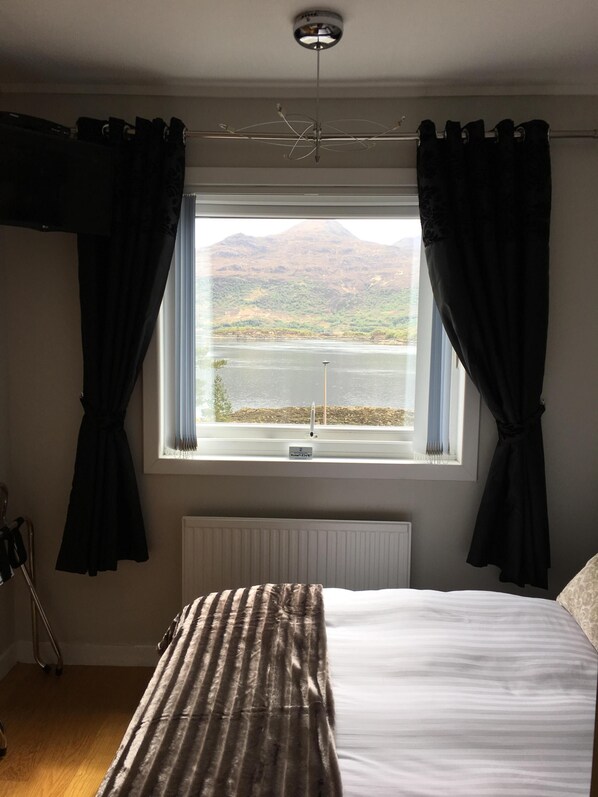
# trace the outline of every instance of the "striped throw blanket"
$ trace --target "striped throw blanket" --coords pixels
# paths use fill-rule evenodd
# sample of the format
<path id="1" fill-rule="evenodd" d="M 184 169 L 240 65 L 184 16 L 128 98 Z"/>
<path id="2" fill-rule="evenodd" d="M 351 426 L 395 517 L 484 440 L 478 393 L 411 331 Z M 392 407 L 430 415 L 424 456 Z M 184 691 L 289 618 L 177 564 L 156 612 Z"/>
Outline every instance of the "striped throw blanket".
<path id="1" fill-rule="evenodd" d="M 186 606 L 171 628 L 169 642 L 98 793 L 98 797 L 137 796 L 172 797 L 341 797 L 341 785 L 334 744 L 333 705 L 328 676 L 322 589 L 319 585 L 271 584 L 207 595 Z"/>

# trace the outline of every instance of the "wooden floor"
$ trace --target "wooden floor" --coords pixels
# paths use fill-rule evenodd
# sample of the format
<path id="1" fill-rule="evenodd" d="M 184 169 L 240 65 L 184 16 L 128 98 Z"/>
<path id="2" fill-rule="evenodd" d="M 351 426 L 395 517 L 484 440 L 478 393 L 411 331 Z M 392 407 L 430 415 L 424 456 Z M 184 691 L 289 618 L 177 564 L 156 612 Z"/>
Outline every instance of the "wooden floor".
<path id="1" fill-rule="evenodd" d="M 0 759 L 0 797 L 93 797 L 114 755 L 152 672 L 150 668 L 66 666 L 62 675 L 44 674 L 37 665 L 17 664 L 0 683 L 0 719 L 4 725 L 8 744 L 6 756 Z"/>

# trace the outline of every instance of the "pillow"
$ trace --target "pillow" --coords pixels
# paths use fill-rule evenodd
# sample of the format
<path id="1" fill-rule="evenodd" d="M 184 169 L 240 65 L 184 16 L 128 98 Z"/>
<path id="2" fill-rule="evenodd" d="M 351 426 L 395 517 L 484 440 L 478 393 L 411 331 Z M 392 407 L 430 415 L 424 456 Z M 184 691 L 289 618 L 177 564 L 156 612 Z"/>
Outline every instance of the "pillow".
<path id="1" fill-rule="evenodd" d="M 556 599 L 575 619 L 598 652 L 598 554 L 587 562 L 585 566 L 567 585 L 561 592 Z"/>

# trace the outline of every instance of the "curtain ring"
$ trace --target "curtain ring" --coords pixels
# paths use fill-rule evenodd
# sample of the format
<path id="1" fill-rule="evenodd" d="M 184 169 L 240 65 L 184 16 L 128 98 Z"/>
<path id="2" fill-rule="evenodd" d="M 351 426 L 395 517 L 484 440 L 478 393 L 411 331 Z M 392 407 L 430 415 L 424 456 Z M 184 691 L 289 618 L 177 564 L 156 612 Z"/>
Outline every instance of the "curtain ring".
<path id="1" fill-rule="evenodd" d="M 493 141 L 496 145 L 499 141 L 499 132 L 497 128 L 496 127 L 491 130 L 491 131 L 493 135 Z"/>
<path id="2" fill-rule="evenodd" d="M 103 136 L 108 136 L 109 132 L 109 124 L 107 123 L 102 126 L 101 132 Z"/>
<path id="3" fill-rule="evenodd" d="M 464 144 L 468 144 L 470 141 L 470 137 L 469 132 L 467 128 L 462 128 L 461 133 L 462 140 Z"/>
<path id="4" fill-rule="evenodd" d="M 519 126 L 515 128 L 515 131 L 518 135 L 518 139 L 522 142 L 524 142 L 526 138 L 526 132 L 524 127 L 523 126 Z"/>

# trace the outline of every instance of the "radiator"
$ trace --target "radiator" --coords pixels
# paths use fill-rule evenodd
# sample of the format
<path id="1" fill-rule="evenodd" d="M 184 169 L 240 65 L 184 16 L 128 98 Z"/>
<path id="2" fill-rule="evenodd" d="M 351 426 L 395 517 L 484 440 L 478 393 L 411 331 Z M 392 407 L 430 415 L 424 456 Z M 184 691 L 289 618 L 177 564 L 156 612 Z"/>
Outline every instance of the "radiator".
<path id="1" fill-rule="evenodd" d="M 399 522 L 208 517 L 183 517 L 182 570 L 182 596 L 184 605 L 201 595 L 226 589 L 265 583 L 318 583 L 328 587 L 339 587 L 356 590 L 409 587 L 411 523 Z"/>

